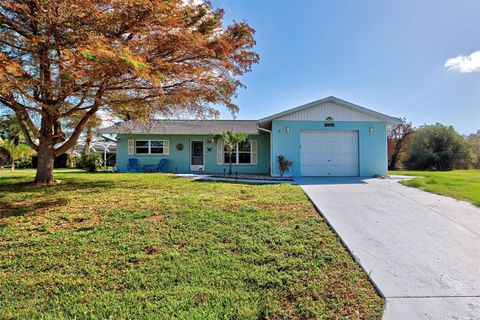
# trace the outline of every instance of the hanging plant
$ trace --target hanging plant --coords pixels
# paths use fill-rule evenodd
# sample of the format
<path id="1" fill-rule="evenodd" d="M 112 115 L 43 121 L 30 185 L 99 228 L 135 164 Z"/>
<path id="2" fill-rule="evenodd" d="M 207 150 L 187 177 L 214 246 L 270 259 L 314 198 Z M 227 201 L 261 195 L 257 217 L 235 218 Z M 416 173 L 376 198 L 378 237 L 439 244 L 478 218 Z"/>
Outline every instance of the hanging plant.
<path id="1" fill-rule="evenodd" d="M 178 143 L 176 146 L 176 149 L 180 151 L 183 150 L 184 147 L 182 143 Z"/>

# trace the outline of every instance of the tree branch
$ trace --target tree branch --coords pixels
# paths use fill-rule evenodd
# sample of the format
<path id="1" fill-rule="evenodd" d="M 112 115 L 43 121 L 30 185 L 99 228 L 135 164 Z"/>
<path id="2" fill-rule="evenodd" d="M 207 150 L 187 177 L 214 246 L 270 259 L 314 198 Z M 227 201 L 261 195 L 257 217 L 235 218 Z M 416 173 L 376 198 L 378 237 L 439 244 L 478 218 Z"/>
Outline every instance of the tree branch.
<path id="1" fill-rule="evenodd" d="M 104 86 L 102 85 L 97 92 L 94 104 L 92 105 L 90 109 L 82 118 L 77 125 L 72 134 L 67 141 L 55 150 L 55 155 L 58 156 L 63 154 L 67 152 L 74 144 L 77 140 L 84 128 L 90 118 L 92 118 L 98 110 L 100 106 L 101 101 L 104 91 Z"/>
<path id="2" fill-rule="evenodd" d="M 4 40 L 0 40 L 1 43 L 12 48 L 23 51 L 29 52 L 33 52 L 34 51 L 23 47 L 22 47 L 15 45 Z"/>
<path id="3" fill-rule="evenodd" d="M 9 108 L 17 114 L 18 117 L 18 114 L 22 115 L 18 119 L 26 122 L 26 128 L 28 127 L 34 135 L 36 138 L 38 135 L 38 130 L 37 128 L 31 119 L 30 116 L 26 110 L 28 109 L 27 107 L 20 103 L 16 101 L 12 98 L 8 99 L 4 97 L 0 97 L 0 103 L 4 104 L 5 106 Z"/>
<path id="4" fill-rule="evenodd" d="M 5 25 L 9 26 L 12 31 L 17 33 L 22 36 L 28 39 L 30 39 L 30 34 L 27 33 L 29 32 L 22 27 L 22 26 L 11 19 L 2 14 L 0 14 L 0 22 L 4 24 Z"/>
<path id="5" fill-rule="evenodd" d="M 35 138 L 38 137 L 38 130 L 37 128 L 31 119 L 30 116 L 27 111 L 28 108 L 24 105 L 14 100 L 13 99 L 12 106 L 14 107 L 13 111 L 17 112 L 17 109 L 22 115 L 22 120 L 25 121 L 27 126 L 33 134 Z M 34 110 L 37 111 L 38 113 L 38 110 Z"/>
<path id="6" fill-rule="evenodd" d="M 23 121 L 25 121 L 24 117 L 22 113 L 16 111 L 16 114 L 19 121 L 18 121 L 23 134 L 24 134 L 27 144 L 33 149 L 38 152 L 39 148 L 37 144 L 35 144 L 35 143 L 30 135 L 29 131 L 28 130 Z"/>
<path id="7" fill-rule="evenodd" d="M 88 94 L 88 91 L 91 89 L 87 87 L 84 91 L 83 90 L 82 96 L 78 104 L 76 105 L 71 109 L 67 111 L 62 114 L 63 117 L 67 117 L 78 111 L 83 110 L 89 109 L 91 107 L 87 107 L 81 108 L 81 107 L 85 101 Z"/>

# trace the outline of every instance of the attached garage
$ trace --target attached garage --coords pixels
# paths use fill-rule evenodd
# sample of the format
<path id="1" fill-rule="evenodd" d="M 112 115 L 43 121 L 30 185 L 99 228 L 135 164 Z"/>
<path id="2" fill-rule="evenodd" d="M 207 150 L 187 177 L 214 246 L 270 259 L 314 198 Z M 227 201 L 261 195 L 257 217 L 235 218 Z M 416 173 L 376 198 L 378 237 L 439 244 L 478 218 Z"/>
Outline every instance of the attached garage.
<path id="1" fill-rule="evenodd" d="M 327 97 L 259 120 L 260 129 L 271 133 L 271 174 L 278 177 L 281 173 L 277 157 L 281 156 L 292 164 L 288 171 L 282 174 L 298 177 L 302 176 L 307 177 L 313 176 L 330 177 L 341 176 L 348 177 L 360 176 L 364 177 L 381 176 L 387 175 L 387 127 L 401 122 L 401 120 L 334 97 Z"/>
<path id="2" fill-rule="evenodd" d="M 324 131 L 308 130 L 300 132 L 300 172 L 301 176 L 359 176 L 358 131 Z"/>

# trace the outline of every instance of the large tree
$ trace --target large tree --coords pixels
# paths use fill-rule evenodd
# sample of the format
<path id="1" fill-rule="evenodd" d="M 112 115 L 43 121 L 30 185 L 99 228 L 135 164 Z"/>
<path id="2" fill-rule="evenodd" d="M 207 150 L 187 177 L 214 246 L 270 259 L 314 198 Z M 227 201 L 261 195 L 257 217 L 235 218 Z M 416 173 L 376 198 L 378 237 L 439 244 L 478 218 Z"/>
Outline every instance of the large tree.
<path id="1" fill-rule="evenodd" d="M 116 114 L 125 114 L 129 117 L 147 117 L 155 114 L 170 115 L 182 113 L 198 116 L 214 116 L 218 114 L 215 105 L 224 104 L 233 112 L 238 111 L 231 99 L 242 85 L 237 77 L 251 70 L 251 65 L 259 60 L 254 50 L 254 31 L 246 22 L 234 22 L 228 26 L 222 26 L 223 10 L 213 8 L 209 2 L 195 4 L 189 0 L 0 0 L 0 103 L 15 112 L 27 142 L 38 154 L 38 166 L 35 183 L 51 183 L 53 179 L 52 170 L 55 157 L 64 153 L 74 144 L 85 127 L 101 108 Z M 81 119 L 71 133 L 65 134 L 64 125 L 72 116 Z"/>
<path id="2" fill-rule="evenodd" d="M 398 163 L 408 144 L 411 136 L 414 132 L 414 128 L 410 122 L 406 122 L 406 119 L 402 119 L 402 122 L 389 128 L 387 132 L 387 138 L 391 146 L 389 158 L 389 164 L 388 166 L 390 170 L 394 170 L 398 169 Z"/>
<path id="3" fill-rule="evenodd" d="M 472 151 L 469 145 L 462 135 L 456 132 L 452 126 L 446 126 L 438 123 L 433 125 L 425 125 L 418 128 L 412 136 L 408 149 L 408 157 L 405 162 L 407 169 L 412 170 L 450 170 L 458 168 L 468 167 L 473 157 Z"/>
<path id="4" fill-rule="evenodd" d="M 471 147 L 474 156 L 473 163 L 473 164 L 476 169 L 480 169 L 480 130 L 476 130 L 478 131 L 475 133 L 470 134 L 467 138 L 467 140 Z"/>

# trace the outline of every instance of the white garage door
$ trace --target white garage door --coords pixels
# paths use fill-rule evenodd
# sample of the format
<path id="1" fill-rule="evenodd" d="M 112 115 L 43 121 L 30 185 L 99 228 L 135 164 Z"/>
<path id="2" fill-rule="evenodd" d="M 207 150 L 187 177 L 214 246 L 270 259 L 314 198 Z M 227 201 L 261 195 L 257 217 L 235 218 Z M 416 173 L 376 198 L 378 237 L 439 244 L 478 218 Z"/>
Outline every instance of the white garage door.
<path id="1" fill-rule="evenodd" d="M 301 131 L 301 146 L 300 163 L 302 176 L 358 176 L 358 131 Z"/>

